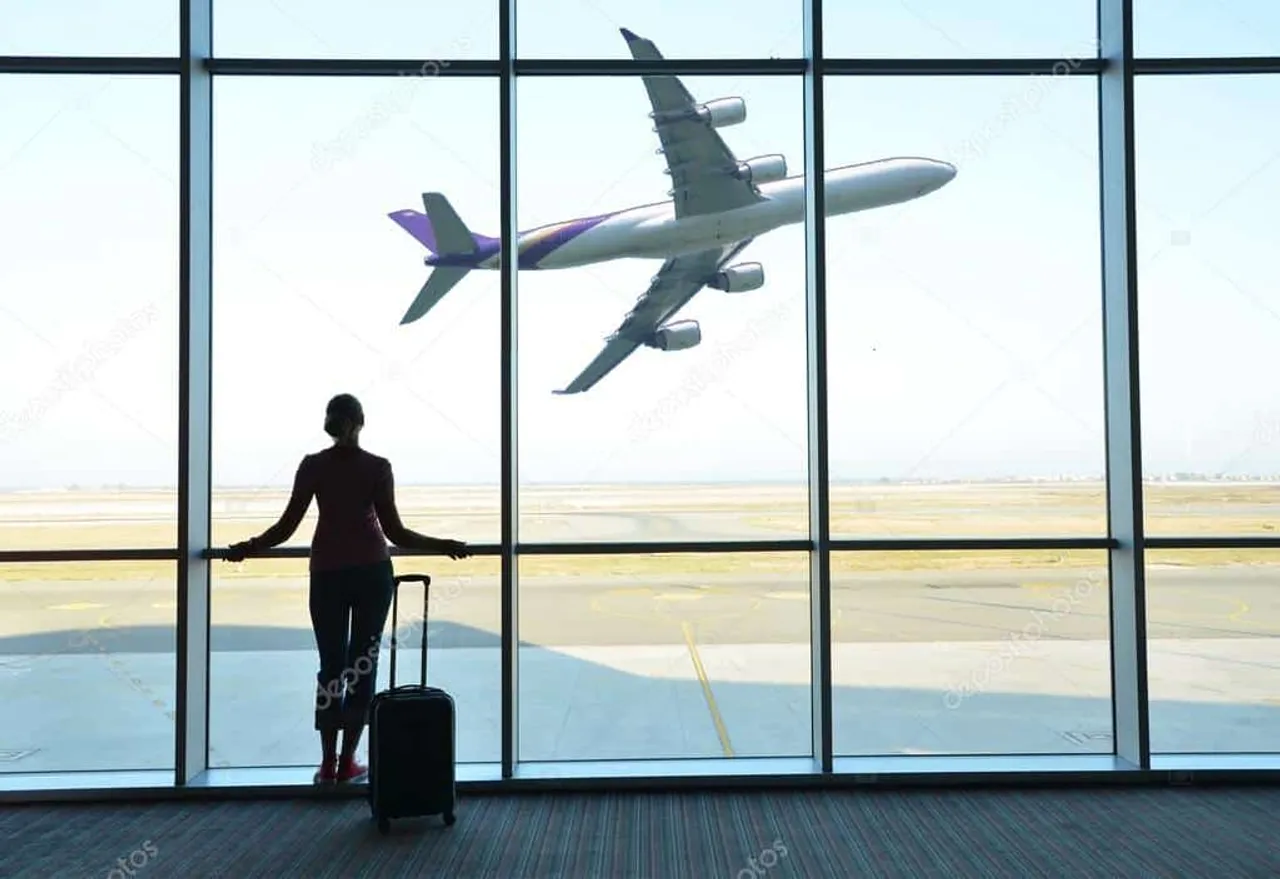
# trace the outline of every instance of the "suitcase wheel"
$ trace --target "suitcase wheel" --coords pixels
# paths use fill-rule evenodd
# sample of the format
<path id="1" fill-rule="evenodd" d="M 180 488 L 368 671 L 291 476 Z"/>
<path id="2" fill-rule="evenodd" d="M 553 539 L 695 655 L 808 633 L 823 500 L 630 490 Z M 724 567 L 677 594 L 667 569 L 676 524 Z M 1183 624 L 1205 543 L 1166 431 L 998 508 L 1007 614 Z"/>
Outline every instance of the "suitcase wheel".
<path id="1" fill-rule="evenodd" d="M 456 815 L 451 811 L 444 814 L 443 818 L 445 826 L 453 826 L 456 821 Z"/>

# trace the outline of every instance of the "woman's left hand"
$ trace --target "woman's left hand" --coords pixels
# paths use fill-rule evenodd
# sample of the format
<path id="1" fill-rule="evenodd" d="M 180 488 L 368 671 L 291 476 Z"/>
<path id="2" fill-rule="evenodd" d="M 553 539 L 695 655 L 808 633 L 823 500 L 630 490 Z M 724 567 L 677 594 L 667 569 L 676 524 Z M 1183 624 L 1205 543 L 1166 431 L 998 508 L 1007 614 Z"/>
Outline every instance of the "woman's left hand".
<path id="1" fill-rule="evenodd" d="M 439 540 L 439 548 L 442 554 L 446 555 L 455 560 L 469 557 L 471 553 L 469 548 L 464 542 L 455 540 L 445 539 Z"/>

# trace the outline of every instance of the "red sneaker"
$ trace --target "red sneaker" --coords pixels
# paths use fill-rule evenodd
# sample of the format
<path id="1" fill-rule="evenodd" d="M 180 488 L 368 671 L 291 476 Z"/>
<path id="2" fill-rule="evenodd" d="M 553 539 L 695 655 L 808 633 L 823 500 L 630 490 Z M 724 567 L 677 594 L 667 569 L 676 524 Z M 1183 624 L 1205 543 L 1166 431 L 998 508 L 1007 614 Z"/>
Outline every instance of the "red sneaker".
<path id="1" fill-rule="evenodd" d="M 358 783 L 366 781 L 368 772 L 367 767 L 359 763 L 356 759 L 353 758 L 349 761 L 341 761 L 338 766 L 337 771 L 337 783 Z"/>
<path id="2" fill-rule="evenodd" d="M 325 761 L 317 770 L 314 776 L 313 780 L 315 784 L 334 784 L 337 780 L 337 765 L 336 761 Z"/>

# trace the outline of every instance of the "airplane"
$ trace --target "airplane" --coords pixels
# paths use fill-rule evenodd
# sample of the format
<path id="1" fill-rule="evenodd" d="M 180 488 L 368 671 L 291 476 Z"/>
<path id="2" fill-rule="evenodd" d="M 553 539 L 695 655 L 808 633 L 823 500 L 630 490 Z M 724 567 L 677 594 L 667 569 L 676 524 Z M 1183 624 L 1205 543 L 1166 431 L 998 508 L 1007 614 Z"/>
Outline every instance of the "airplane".
<path id="1" fill-rule="evenodd" d="M 518 233 L 517 270 L 564 269 L 623 258 L 663 260 L 662 266 L 596 357 L 557 395 L 587 392 L 641 346 L 670 352 L 693 348 L 703 340 L 697 320 L 671 320 L 704 286 L 727 293 L 751 292 L 764 284 L 763 268 L 759 262 L 734 262 L 758 235 L 805 220 L 805 176 L 788 176 L 785 156 L 774 154 L 739 161 L 716 130 L 745 121 L 746 105 L 740 96 L 697 102 L 675 75 L 643 75 L 651 107 L 650 113 L 672 183 L 668 201 L 559 222 Z M 429 251 L 423 262 L 434 269 L 402 318 L 401 326 L 419 320 L 471 271 L 501 269 L 500 239 L 472 233 L 441 192 L 423 193 L 423 213 L 408 208 L 387 215 Z M 832 216 L 902 203 L 930 194 L 950 182 L 958 172 L 952 163 L 906 156 L 835 167 L 824 174 L 826 214 Z M 634 60 L 659 60 L 663 57 L 653 42 L 623 27 L 621 31 Z"/>

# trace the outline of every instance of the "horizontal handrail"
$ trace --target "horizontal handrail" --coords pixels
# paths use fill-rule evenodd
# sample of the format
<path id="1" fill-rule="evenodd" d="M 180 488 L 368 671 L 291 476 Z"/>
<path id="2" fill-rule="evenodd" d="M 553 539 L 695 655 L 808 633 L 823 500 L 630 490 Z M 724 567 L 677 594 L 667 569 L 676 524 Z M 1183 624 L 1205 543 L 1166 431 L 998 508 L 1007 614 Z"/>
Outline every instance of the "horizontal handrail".
<path id="1" fill-rule="evenodd" d="M 1097 550 L 1119 549 L 1121 544 L 1114 537 L 1076 537 L 832 538 L 826 545 L 831 552 L 879 552 Z M 513 554 L 528 556 L 657 554 L 693 554 L 815 552 L 816 542 L 804 538 L 718 541 L 550 542 L 516 543 Z M 182 557 L 177 547 L 130 548 L 78 548 L 0 550 L 0 564 L 100 561 L 177 561 Z M 1280 549 L 1280 536 L 1244 535 L 1180 536 L 1149 536 L 1142 540 L 1145 550 L 1181 550 Z M 305 546 L 283 546 L 255 552 L 253 559 L 308 559 L 311 550 Z M 472 557 L 501 556 L 504 547 L 496 543 L 468 544 Z M 395 557 L 424 558 L 440 554 L 390 546 L 389 553 Z M 207 560 L 226 560 L 227 547 L 210 547 L 200 552 L 200 557 Z"/>

